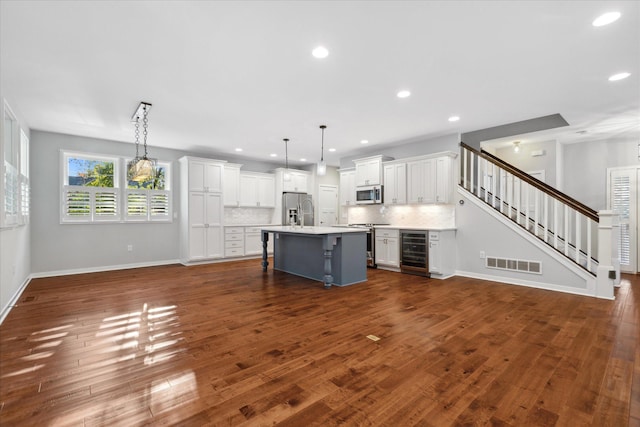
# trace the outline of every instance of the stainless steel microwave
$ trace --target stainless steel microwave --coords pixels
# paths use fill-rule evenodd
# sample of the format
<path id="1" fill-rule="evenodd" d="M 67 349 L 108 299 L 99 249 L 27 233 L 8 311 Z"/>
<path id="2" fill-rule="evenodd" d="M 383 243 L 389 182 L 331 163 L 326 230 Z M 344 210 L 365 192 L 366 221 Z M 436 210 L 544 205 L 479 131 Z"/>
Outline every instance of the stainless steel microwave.
<path id="1" fill-rule="evenodd" d="M 376 186 L 356 187 L 356 204 L 378 204 L 383 203 L 383 196 L 382 185 L 374 185 Z"/>

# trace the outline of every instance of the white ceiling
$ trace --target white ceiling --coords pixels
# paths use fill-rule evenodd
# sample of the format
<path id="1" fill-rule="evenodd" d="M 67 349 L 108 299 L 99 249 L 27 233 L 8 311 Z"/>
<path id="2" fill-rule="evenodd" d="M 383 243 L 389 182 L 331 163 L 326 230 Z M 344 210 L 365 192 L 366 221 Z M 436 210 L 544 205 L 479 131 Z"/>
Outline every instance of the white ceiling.
<path id="1" fill-rule="evenodd" d="M 2 94 L 30 128 L 133 143 L 133 127 L 129 119 L 140 101 L 151 101 L 149 145 L 159 146 L 212 154 L 235 156 L 234 148 L 243 147 L 241 155 L 269 161 L 272 152 L 284 163 L 284 137 L 289 137 L 289 161 L 295 165 L 300 157 L 316 162 L 320 156 L 320 124 L 326 124 L 325 159 L 334 166 L 351 151 L 361 149 L 360 139 L 368 139 L 371 146 L 472 131 L 560 112 L 571 125 L 571 132 L 618 122 L 614 130 L 640 134 L 640 1 L 266 1 L 262 2 L 150 1 L 1 1 L 1 76 Z M 590 24 L 596 16 L 613 9 L 623 13 L 619 21 L 597 29 Z M 324 61 L 312 57 L 311 50 L 322 43 L 331 53 Z M 631 72 L 629 79 L 609 83 L 608 76 L 621 71 Z M 412 97 L 399 100 L 395 95 L 400 88 L 412 91 Z M 462 118 L 454 124 L 446 119 L 454 114 Z"/>

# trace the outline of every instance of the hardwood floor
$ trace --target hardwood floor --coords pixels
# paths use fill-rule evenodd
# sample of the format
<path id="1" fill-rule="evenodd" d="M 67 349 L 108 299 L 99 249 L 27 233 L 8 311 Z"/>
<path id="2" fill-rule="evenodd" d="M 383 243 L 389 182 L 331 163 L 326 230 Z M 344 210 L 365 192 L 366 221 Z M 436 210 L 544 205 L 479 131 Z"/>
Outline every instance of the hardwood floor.
<path id="1" fill-rule="evenodd" d="M 258 260 L 187 267 L 176 265 L 33 280 L 0 328 L 0 424 L 4 426 L 185 425 L 265 425 L 296 426 L 320 425 L 431 426 L 462 425 L 619 426 L 640 425 L 640 278 L 626 275 L 615 302 L 463 278 L 442 281 L 370 269 L 367 283 L 325 290 L 321 283 L 270 270 L 263 274 Z"/>

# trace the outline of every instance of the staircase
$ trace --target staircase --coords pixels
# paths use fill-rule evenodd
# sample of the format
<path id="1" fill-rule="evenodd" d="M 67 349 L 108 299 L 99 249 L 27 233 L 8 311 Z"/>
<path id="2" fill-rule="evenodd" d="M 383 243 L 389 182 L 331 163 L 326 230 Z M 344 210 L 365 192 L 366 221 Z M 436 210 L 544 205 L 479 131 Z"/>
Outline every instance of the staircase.
<path id="1" fill-rule="evenodd" d="M 461 142 L 460 171 L 459 186 L 502 215 L 505 220 L 513 222 L 550 247 L 560 256 L 577 265 L 595 277 L 599 274 L 599 263 L 597 257 L 599 244 L 598 240 L 600 216 L 597 212 L 563 193 L 494 156 L 486 152 L 477 150 Z"/>

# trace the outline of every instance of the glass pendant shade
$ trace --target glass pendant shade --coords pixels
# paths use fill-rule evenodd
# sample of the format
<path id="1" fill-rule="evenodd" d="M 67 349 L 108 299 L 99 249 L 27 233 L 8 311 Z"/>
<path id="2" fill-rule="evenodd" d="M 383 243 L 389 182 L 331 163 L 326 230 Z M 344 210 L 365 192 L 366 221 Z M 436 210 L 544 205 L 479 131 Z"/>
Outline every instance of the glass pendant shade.
<path id="1" fill-rule="evenodd" d="M 317 175 L 322 176 L 326 174 L 326 164 L 324 161 L 320 161 L 317 165 L 317 167 L 316 171 Z"/>
<path id="2" fill-rule="evenodd" d="M 128 166 L 130 179 L 137 182 L 145 182 L 153 180 L 155 177 L 156 164 L 155 160 L 151 159 L 145 157 L 134 159 L 130 162 Z"/>

